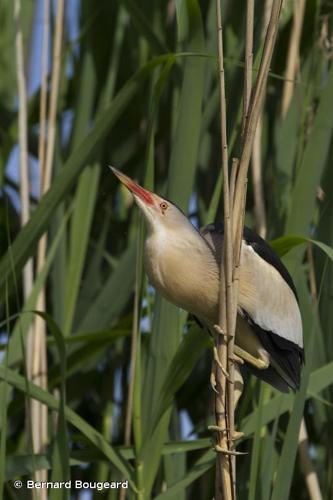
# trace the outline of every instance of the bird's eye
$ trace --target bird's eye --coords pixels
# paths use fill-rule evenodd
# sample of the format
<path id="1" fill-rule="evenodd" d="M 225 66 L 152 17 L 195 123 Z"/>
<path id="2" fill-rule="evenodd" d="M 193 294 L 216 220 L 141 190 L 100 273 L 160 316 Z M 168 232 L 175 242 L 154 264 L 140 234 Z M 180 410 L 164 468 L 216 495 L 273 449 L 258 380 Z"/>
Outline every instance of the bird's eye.
<path id="1" fill-rule="evenodd" d="M 164 213 L 167 209 L 168 208 L 168 204 L 165 202 L 161 202 L 160 204 L 160 208 L 162 212 L 163 215 Z"/>

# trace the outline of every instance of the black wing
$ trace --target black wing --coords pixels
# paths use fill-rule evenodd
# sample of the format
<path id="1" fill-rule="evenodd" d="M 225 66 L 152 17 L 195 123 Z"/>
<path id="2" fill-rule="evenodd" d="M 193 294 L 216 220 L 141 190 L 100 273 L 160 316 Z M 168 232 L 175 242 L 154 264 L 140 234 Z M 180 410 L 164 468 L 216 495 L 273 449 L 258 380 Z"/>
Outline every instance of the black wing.
<path id="1" fill-rule="evenodd" d="M 246 311 L 242 311 L 242 315 L 256 334 L 264 348 L 270 355 L 272 359 L 272 364 L 268 369 L 262 370 L 257 369 L 247 364 L 249 370 L 257 376 L 283 392 L 288 392 L 288 386 L 294 390 L 299 388 L 300 384 L 300 380 L 301 368 L 304 363 L 304 350 L 295 343 L 282 337 L 275 332 L 265 330 L 259 325 L 255 323 Z M 298 301 L 296 289 L 292 279 L 289 273 L 278 256 L 266 241 L 248 227 L 244 227 L 243 238 L 247 245 L 250 245 L 257 254 L 276 269 L 292 291 Z M 208 233 L 223 235 L 224 231 L 224 223 L 207 225 L 202 231 L 203 236 Z"/>

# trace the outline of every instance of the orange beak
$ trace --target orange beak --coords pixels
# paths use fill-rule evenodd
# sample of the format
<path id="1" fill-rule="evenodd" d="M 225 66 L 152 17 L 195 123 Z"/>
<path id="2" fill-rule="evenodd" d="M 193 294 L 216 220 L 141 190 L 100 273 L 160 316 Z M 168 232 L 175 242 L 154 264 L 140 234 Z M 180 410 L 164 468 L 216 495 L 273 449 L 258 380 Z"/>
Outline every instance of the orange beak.
<path id="1" fill-rule="evenodd" d="M 111 166 L 110 168 L 114 174 L 132 193 L 140 198 L 146 205 L 153 206 L 154 202 L 153 194 L 149 191 L 143 188 L 135 182 L 130 178 L 115 168 Z"/>

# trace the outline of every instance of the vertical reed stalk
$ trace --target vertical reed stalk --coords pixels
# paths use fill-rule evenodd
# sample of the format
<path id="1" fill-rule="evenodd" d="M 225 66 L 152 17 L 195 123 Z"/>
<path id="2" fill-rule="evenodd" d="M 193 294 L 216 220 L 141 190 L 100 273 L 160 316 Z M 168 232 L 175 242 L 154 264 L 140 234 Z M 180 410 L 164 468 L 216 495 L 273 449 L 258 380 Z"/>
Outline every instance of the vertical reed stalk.
<path id="1" fill-rule="evenodd" d="M 299 49 L 302 30 L 306 0 L 299 0 L 294 3 L 294 8 L 293 25 L 291 31 L 288 53 L 287 59 L 286 76 L 285 74 L 286 79 L 284 82 L 281 112 L 282 117 L 285 117 L 289 107 L 292 98 L 294 87 L 294 82 L 299 64 Z"/>
<path id="2" fill-rule="evenodd" d="M 266 218 L 266 214 L 263 187 L 262 170 L 261 151 L 262 127 L 263 113 L 261 112 L 258 122 L 255 134 L 252 155 L 252 180 L 254 195 L 254 210 L 256 229 L 259 235 L 265 239 L 267 231 Z M 265 37 L 267 31 L 272 5 L 272 0 L 265 0 L 265 3 L 260 37 L 263 44 Z"/>
<path id="3" fill-rule="evenodd" d="M 282 118 L 286 116 L 291 102 L 294 90 L 294 82 L 299 65 L 299 52 L 302 29 L 304 17 L 305 5 L 305 0 L 300 0 L 294 4 L 294 9 L 293 24 L 290 37 L 287 61 L 286 74 L 286 79 L 284 83 L 281 112 Z M 322 496 L 319 485 L 318 477 L 310 456 L 310 452 L 308 442 L 308 433 L 304 417 L 301 422 L 299 433 L 299 454 L 302 471 L 304 475 L 310 500 L 321 500 Z M 314 303 L 317 301 L 317 291 L 313 259 L 312 244 L 308 245 L 307 253 L 309 264 L 309 278 L 311 298 Z"/>
<path id="4" fill-rule="evenodd" d="M 299 454 L 301 466 L 302 471 L 305 477 L 306 486 L 308 491 L 309 497 L 310 500 L 321 500 L 323 499 L 319 484 L 318 477 L 314 466 L 312 461 L 310 457 L 310 452 L 308 438 L 308 434 L 304 418 L 303 418 L 301 422 L 300 430 L 299 435 Z"/>
<path id="5" fill-rule="evenodd" d="M 56 130 L 56 116 L 60 77 L 61 59 L 61 51 L 63 32 L 64 0 L 58 0 L 53 51 L 53 61 L 51 87 L 49 101 L 48 132 L 46 137 L 47 91 L 48 51 L 50 6 L 50 1 L 45 0 L 44 7 L 43 40 L 41 86 L 40 115 L 39 159 L 40 171 L 40 194 L 41 198 L 48 190 L 51 182 Z M 31 340 L 31 347 L 29 351 L 31 355 L 30 363 L 31 369 L 30 376 L 34 383 L 45 389 L 47 388 L 47 356 L 45 323 L 38 315 L 35 320 L 34 330 Z M 39 453 L 44 451 L 48 441 L 47 422 L 47 407 L 36 401 L 32 401 L 31 406 L 33 434 L 36 439 L 34 446 L 34 452 Z M 47 245 L 47 237 L 45 233 L 39 241 L 37 256 L 37 274 L 44 267 Z M 45 290 L 43 289 L 38 297 L 37 310 L 45 310 Z M 36 479 L 42 481 L 47 480 L 47 470 L 41 470 L 36 472 Z"/>
<path id="6" fill-rule="evenodd" d="M 241 154 L 239 168 L 236 182 L 234 203 L 233 208 L 233 235 L 235 241 L 236 233 L 239 222 L 242 217 L 242 211 L 244 192 L 244 186 L 246 182 L 249 163 L 251 155 L 254 137 L 262 106 L 270 64 L 278 30 L 278 25 L 282 2 L 282 0 L 274 0 L 272 6 L 271 14 L 266 36 L 263 52 L 255 88 L 252 94 L 249 110 L 245 126 L 243 141 L 243 146 Z"/>
<path id="7" fill-rule="evenodd" d="M 18 114 L 19 126 L 20 172 L 20 190 L 21 212 L 20 217 L 22 226 L 28 222 L 29 216 L 29 199 L 30 195 L 29 178 L 28 151 L 27 114 L 27 98 L 26 81 L 24 67 L 24 60 L 23 37 L 21 23 L 21 0 L 15 0 L 14 5 L 15 35 L 16 68 L 18 85 Z M 24 302 L 29 297 L 33 284 L 33 260 L 29 259 L 23 270 L 23 290 Z M 34 447 L 35 436 L 32 433 L 32 442 Z M 29 423 L 32 417 L 29 415 L 27 428 L 29 429 Z"/>
<path id="8" fill-rule="evenodd" d="M 16 69 L 18 88 L 18 105 L 19 137 L 20 179 L 21 225 L 24 226 L 29 219 L 30 212 L 29 203 L 30 190 L 29 183 L 28 148 L 27 115 L 27 97 L 26 82 L 24 66 L 24 59 L 23 38 L 21 22 L 21 0 L 15 0 L 14 5 L 15 34 Z M 23 284 L 24 300 L 28 297 L 32 288 L 33 280 L 33 262 L 30 258 L 23 270 Z"/>
<path id="9" fill-rule="evenodd" d="M 318 476 L 314 465 L 310 456 L 310 450 L 308 438 L 308 433 L 304 416 L 301 422 L 298 440 L 298 449 L 301 467 L 301 469 L 304 475 L 307 489 L 310 500 L 322 500 L 322 495 L 319 484 Z M 309 264 L 309 283 L 312 303 L 317 305 L 318 298 L 316 281 L 312 243 L 309 243 L 307 247 L 307 257 Z"/>
<path id="10" fill-rule="evenodd" d="M 139 318 L 140 310 L 139 306 L 140 298 L 141 273 L 140 272 L 141 261 L 140 256 L 140 248 L 141 242 L 139 237 L 137 244 L 136 270 L 135 279 L 135 288 L 134 295 L 133 316 L 132 330 L 131 343 L 130 368 L 127 402 L 126 409 L 125 428 L 124 443 L 126 446 L 130 445 L 131 431 L 132 426 L 133 406 L 134 388 L 135 384 L 136 364 L 138 353 Z M 126 489 L 121 489 L 119 496 L 119 500 L 124 500 L 126 496 Z"/>
<path id="11" fill-rule="evenodd" d="M 229 405 L 228 398 L 233 400 L 233 364 L 229 375 L 231 384 L 227 387 L 225 373 L 228 366 L 228 347 L 231 339 L 230 335 L 232 324 L 233 295 L 232 286 L 232 269 L 233 254 L 230 212 L 228 156 L 226 120 L 226 106 L 223 49 L 223 38 L 220 0 L 216 0 L 216 5 L 219 72 L 220 108 L 222 159 L 224 211 L 224 242 L 221 261 L 220 297 L 219 312 L 219 325 L 221 332 L 216 335 L 216 348 L 219 362 L 222 366 L 216 365 L 216 379 L 215 412 L 216 425 L 219 430 L 217 434 L 218 438 L 218 448 L 215 495 L 217 499 L 221 498 L 225 500 L 234 499 L 234 489 L 231 457 L 229 453 L 230 438 L 233 433 L 233 415 L 228 414 Z"/>
<path id="12" fill-rule="evenodd" d="M 244 87 L 243 110 L 243 118 L 242 129 L 244 133 L 244 131 L 248 113 L 251 95 L 252 83 L 253 49 L 253 36 L 254 14 L 254 0 L 247 0 L 246 21 L 246 35 L 245 54 Z"/>
<path id="13" fill-rule="evenodd" d="M 239 271 L 244 220 L 247 180 L 247 174 L 255 132 L 261 109 L 265 91 L 269 68 L 277 34 L 282 0 L 274 0 L 259 71 L 253 96 L 251 93 L 252 84 L 253 34 L 254 1 L 248 0 L 247 4 L 246 55 L 244 81 L 243 147 L 240 161 L 236 160 L 233 163 L 230 186 L 229 179 L 227 138 L 226 127 L 226 109 L 223 55 L 222 23 L 221 18 L 220 1 L 216 0 L 219 66 L 220 98 L 221 137 L 222 153 L 223 185 L 224 209 L 224 239 L 221 263 L 221 277 L 219 315 L 219 333 L 216 338 L 216 348 L 218 359 L 216 367 L 216 383 L 215 408 L 216 424 L 218 432 L 218 444 L 216 448 L 219 453 L 215 492 L 216 498 L 221 498 L 225 500 L 234 499 L 236 495 L 235 482 L 235 454 L 232 444 L 235 436 L 234 427 L 234 382 L 235 376 L 233 354 L 237 312 Z M 226 373 L 229 377 L 226 384 Z"/>

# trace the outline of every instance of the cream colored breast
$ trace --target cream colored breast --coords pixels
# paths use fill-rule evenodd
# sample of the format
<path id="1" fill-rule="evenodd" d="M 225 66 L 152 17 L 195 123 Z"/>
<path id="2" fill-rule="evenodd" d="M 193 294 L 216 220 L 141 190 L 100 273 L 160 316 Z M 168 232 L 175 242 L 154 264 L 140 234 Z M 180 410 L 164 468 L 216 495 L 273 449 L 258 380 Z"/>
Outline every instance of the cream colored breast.
<path id="1" fill-rule="evenodd" d="M 176 305 L 208 321 L 216 321 L 217 314 L 218 282 L 218 270 L 216 262 L 210 250 L 199 234 L 194 231 L 179 238 L 175 235 L 163 233 L 153 234 L 146 240 L 145 253 L 145 267 L 150 282 L 160 294 Z"/>

